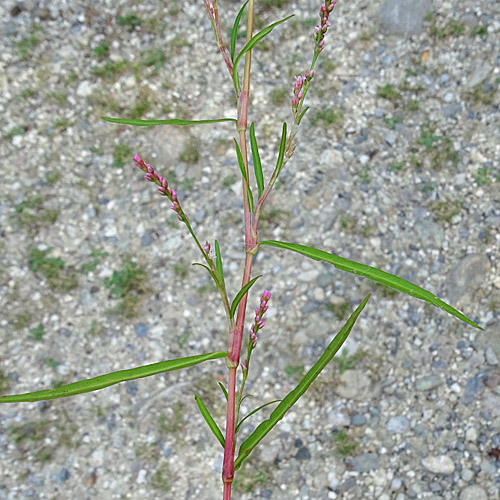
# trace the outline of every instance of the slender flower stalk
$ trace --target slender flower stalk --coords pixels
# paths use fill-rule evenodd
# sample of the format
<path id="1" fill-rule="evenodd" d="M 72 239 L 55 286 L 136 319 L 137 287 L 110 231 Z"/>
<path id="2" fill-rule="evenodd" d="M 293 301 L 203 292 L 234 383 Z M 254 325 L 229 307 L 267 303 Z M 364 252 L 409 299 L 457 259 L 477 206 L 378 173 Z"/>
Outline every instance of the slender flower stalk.
<path id="1" fill-rule="evenodd" d="M 212 28 L 216 41 L 218 47 L 223 57 L 229 72 L 231 78 L 233 74 L 233 67 L 228 53 L 223 42 L 221 30 L 219 22 L 217 0 L 204 0 L 205 4 L 205 9 L 210 20 Z"/>
<path id="2" fill-rule="evenodd" d="M 193 229 L 187 216 L 182 208 L 178 198 L 177 193 L 173 188 L 169 188 L 168 182 L 160 175 L 156 173 L 153 167 L 149 164 L 145 163 L 143 159 L 136 153 L 133 158 L 135 165 L 146 173 L 145 179 L 158 185 L 158 193 L 163 196 L 166 196 L 172 203 L 171 209 L 176 213 L 178 219 L 185 224 L 189 232 L 194 240 L 209 268 L 216 280 L 216 284 L 221 295 L 229 325 L 231 328 L 232 324 L 230 316 L 230 306 L 225 287 L 223 278 L 217 275 L 217 270 L 212 258 L 209 257 L 210 245 L 207 241 L 204 246 L 202 246 Z"/>

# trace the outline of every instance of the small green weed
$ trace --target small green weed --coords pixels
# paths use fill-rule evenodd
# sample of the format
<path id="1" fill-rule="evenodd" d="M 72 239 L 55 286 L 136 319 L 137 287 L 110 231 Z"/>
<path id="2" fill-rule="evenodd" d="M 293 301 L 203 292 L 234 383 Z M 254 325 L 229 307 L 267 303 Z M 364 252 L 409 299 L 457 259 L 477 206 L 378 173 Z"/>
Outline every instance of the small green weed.
<path id="1" fill-rule="evenodd" d="M 156 490 L 161 492 L 166 493 L 170 491 L 173 480 L 172 474 L 167 463 L 163 463 L 155 472 L 151 480 L 151 486 Z"/>
<path id="2" fill-rule="evenodd" d="M 479 167 L 477 170 L 475 177 L 478 186 L 483 186 L 490 183 L 491 181 L 490 175 L 493 169 L 484 167 Z"/>
<path id="3" fill-rule="evenodd" d="M 351 232 L 355 230 L 357 223 L 355 218 L 350 216 L 342 216 L 340 220 L 340 224 L 342 229 L 343 229 L 347 232 Z"/>
<path id="4" fill-rule="evenodd" d="M 471 35 L 476 36 L 486 36 L 488 35 L 488 31 L 486 26 L 482 25 L 477 25 L 479 26 L 474 27 L 471 32 Z"/>
<path id="5" fill-rule="evenodd" d="M 405 110 L 409 111 L 410 112 L 415 112 L 419 110 L 420 106 L 420 104 L 418 100 L 414 99 L 410 99 L 405 105 Z"/>
<path id="6" fill-rule="evenodd" d="M 185 411 L 184 404 L 178 400 L 172 407 L 167 410 L 168 414 L 168 419 L 166 415 L 161 415 L 159 419 L 159 431 L 162 436 L 174 434 L 183 430 L 185 426 L 184 417 Z"/>
<path id="7" fill-rule="evenodd" d="M 145 66 L 154 68 L 152 74 L 156 74 L 160 68 L 167 60 L 166 56 L 162 49 L 157 48 L 155 49 L 151 49 L 146 51 L 142 53 L 142 57 L 141 64 Z"/>
<path id="8" fill-rule="evenodd" d="M 19 125 L 14 127 L 7 132 L 6 137 L 8 140 L 12 140 L 13 137 L 19 135 L 23 135 L 26 131 L 26 127 L 24 126 Z"/>
<path id="9" fill-rule="evenodd" d="M 128 61 L 122 60 L 118 61 L 106 61 L 103 65 L 99 66 L 93 66 L 90 68 L 90 72 L 97 77 L 109 80 L 113 80 L 117 78 L 125 72 L 129 67 Z"/>
<path id="10" fill-rule="evenodd" d="M 335 316 L 337 320 L 341 321 L 345 319 L 347 315 L 351 308 L 351 305 L 349 301 L 342 301 L 344 302 L 336 303 L 331 303 L 327 305 L 327 309 L 332 312 Z"/>
<path id="11" fill-rule="evenodd" d="M 386 117 L 385 119 L 384 117 L 384 122 L 386 125 L 388 129 L 393 130 L 395 129 L 397 124 L 399 124 L 403 122 L 403 119 L 400 117 Z"/>
<path id="12" fill-rule="evenodd" d="M 182 349 L 186 343 L 189 338 L 190 334 L 189 331 L 184 331 L 184 332 L 180 334 L 175 336 L 175 339 L 179 348 Z"/>
<path id="13" fill-rule="evenodd" d="M 10 380 L 8 376 L 6 376 L 4 372 L 0 368 L 0 395 L 2 395 L 6 393 L 10 388 Z"/>
<path id="14" fill-rule="evenodd" d="M 394 172 L 398 172 L 405 166 L 405 162 L 403 161 L 392 161 L 387 166 Z"/>
<path id="15" fill-rule="evenodd" d="M 235 480 L 233 484 L 234 490 L 240 494 L 247 493 L 251 493 L 255 491 L 256 487 L 265 485 L 270 483 L 271 478 L 271 474 L 269 470 L 259 469 L 256 468 L 253 472 L 249 471 L 248 468 L 240 473 Z"/>
<path id="16" fill-rule="evenodd" d="M 498 91 L 497 87 L 492 86 L 479 84 L 475 86 L 471 89 L 463 93 L 462 96 L 464 100 L 474 105 L 481 105 L 490 106 L 494 104 L 496 95 Z"/>
<path id="17" fill-rule="evenodd" d="M 320 126 L 325 129 L 334 124 L 340 123 L 343 119 L 343 113 L 339 110 L 335 110 L 331 108 L 326 108 L 328 109 L 319 110 L 314 113 L 311 117 L 311 124 L 314 126 Z"/>
<path id="18" fill-rule="evenodd" d="M 97 45 L 94 49 L 94 53 L 98 59 L 103 59 L 109 56 L 109 44 L 105 41 Z"/>
<path id="19" fill-rule="evenodd" d="M 107 278 L 103 281 L 106 288 L 110 288 L 110 293 L 116 298 L 122 298 L 133 291 L 142 290 L 144 286 L 143 282 L 145 278 L 146 274 L 144 270 L 138 267 L 136 263 L 129 260 L 125 261 L 123 269 L 119 271 L 114 271 L 111 278 Z"/>
<path id="20" fill-rule="evenodd" d="M 78 286 L 78 280 L 76 275 L 73 271 L 65 269 L 65 262 L 60 258 L 47 257 L 47 254 L 51 251 L 51 247 L 45 250 L 40 250 L 36 248 L 32 248 L 28 256 L 28 261 L 30 269 L 35 273 L 38 273 L 44 276 L 47 280 L 50 287 L 57 290 L 68 291 Z"/>
<path id="21" fill-rule="evenodd" d="M 290 365 L 290 364 L 285 367 L 285 373 L 290 376 L 292 377 L 296 377 L 298 378 L 303 376 L 305 370 L 304 366 L 300 365 Z"/>
<path id="22" fill-rule="evenodd" d="M 340 354 L 333 358 L 333 360 L 338 366 L 341 374 L 348 370 L 350 370 L 354 368 L 356 362 L 364 358 L 367 354 L 363 351 L 359 350 L 355 353 L 353 355 L 349 355 L 347 348 L 344 348 Z M 351 306 L 349 302 L 347 302 L 348 308 L 345 314 L 347 314 Z"/>
<path id="23" fill-rule="evenodd" d="M 91 260 L 90 260 L 82 265 L 80 270 L 82 274 L 87 274 L 95 270 L 102 259 L 106 258 L 109 254 L 107 252 L 94 249 L 93 248 L 90 254 Z"/>
<path id="24" fill-rule="evenodd" d="M 44 363 L 49 367 L 55 372 L 57 371 L 57 367 L 62 363 L 50 357 L 46 358 L 45 357 Z"/>
<path id="25" fill-rule="evenodd" d="M 286 99 L 289 93 L 289 89 L 287 88 L 283 88 L 279 89 L 274 89 L 270 92 L 269 96 L 272 104 L 276 106 L 282 106 L 286 101 Z"/>
<path id="26" fill-rule="evenodd" d="M 341 456 L 347 456 L 353 453 L 356 449 L 358 445 L 342 428 L 338 430 L 334 431 L 334 435 L 333 435 L 336 447 L 336 453 Z"/>
<path id="27" fill-rule="evenodd" d="M 126 318 L 132 318 L 137 316 L 142 296 L 146 290 L 145 281 L 146 273 L 143 269 L 138 267 L 136 263 L 129 260 L 125 260 L 123 269 L 119 271 L 114 271 L 112 277 L 104 279 L 104 284 L 106 288 L 110 288 L 110 292 L 115 298 L 120 299 L 119 304 L 114 308 L 110 312 L 124 316 Z"/>
<path id="28" fill-rule="evenodd" d="M 179 160 L 180 160 L 188 164 L 196 164 L 199 160 L 200 156 L 199 149 L 199 145 L 198 141 L 194 138 L 190 138 L 187 142 L 183 150 L 179 156 Z"/>
<path id="29" fill-rule="evenodd" d="M 128 146 L 123 144 L 117 144 L 114 149 L 113 154 L 113 166 L 117 168 L 123 168 L 125 161 L 130 161 L 132 153 L 132 149 Z"/>
<path id="30" fill-rule="evenodd" d="M 61 173 L 57 171 L 53 171 L 55 172 L 51 172 L 47 173 L 46 177 L 46 181 L 51 184 L 55 184 L 56 183 L 60 180 L 61 176 Z"/>
<path id="31" fill-rule="evenodd" d="M 384 86 L 377 86 L 377 96 L 390 101 L 394 103 L 395 102 L 399 101 L 402 97 L 401 93 L 397 91 L 394 85 L 389 83 Z"/>
<path id="32" fill-rule="evenodd" d="M 237 177 L 233 175 L 228 175 L 230 176 L 226 176 L 222 181 L 222 186 L 226 189 L 228 189 L 238 181 Z"/>
<path id="33" fill-rule="evenodd" d="M 142 21 L 142 20 L 133 13 L 129 13 L 124 16 L 119 17 L 118 19 L 118 23 L 119 25 L 124 27 L 130 32 L 134 31 L 137 27 L 141 25 Z"/>
<path id="34" fill-rule="evenodd" d="M 27 327 L 31 322 L 32 320 L 32 315 L 29 311 L 23 310 L 23 312 L 19 313 L 16 314 L 13 321 L 13 328 L 17 330 L 20 330 Z"/>
<path id="35" fill-rule="evenodd" d="M 461 203 L 457 200 L 454 201 L 448 200 L 444 201 L 437 201 L 430 204 L 430 209 L 436 219 L 445 222 L 450 223 L 453 217 L 459 214 L 461 209 Z"/>
<path id="36" fill-rule="evenodd" d="M 44 330 L 44 326 L 41 322 L 35 327 L 30 330 L 30 331 L 35 341 L 42 341 L 45 332 Z"/>
<path id="37" fill-rule="evenodd" d="M 39 38 L 34 35 L 28 35 L 20 40 L 13 42 L 14 52 L 17 55 L 23 60 L 28 60 L 31 56 L 33 50 L 37 47 L 40 42 Z"/>

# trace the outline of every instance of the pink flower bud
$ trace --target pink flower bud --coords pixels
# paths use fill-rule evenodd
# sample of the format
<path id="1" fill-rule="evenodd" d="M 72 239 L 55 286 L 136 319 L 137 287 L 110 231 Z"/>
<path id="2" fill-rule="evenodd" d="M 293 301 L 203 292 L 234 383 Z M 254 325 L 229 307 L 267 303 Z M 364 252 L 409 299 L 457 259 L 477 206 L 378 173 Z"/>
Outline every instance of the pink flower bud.
<path id="1" fill-rule="evenodd" d="M 207 254 L 209 253 L 211 247 L 209 243 L 207 241 L 203 247 L 204 252 Z"/>

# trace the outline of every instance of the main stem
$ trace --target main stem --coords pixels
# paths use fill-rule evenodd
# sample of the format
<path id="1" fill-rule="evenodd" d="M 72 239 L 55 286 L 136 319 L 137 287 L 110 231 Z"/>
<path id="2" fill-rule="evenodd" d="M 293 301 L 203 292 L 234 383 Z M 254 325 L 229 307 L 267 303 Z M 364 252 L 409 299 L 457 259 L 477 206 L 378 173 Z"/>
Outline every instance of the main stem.
<path id="1" fill-rule="evenodd" d="M 227 364 L 229 372 L 228 397 L 224 457 L 222 475 L 224 487 L 223 494 L 223 500 L 231 500 L 231 489 L 234 476 L 234 459 L 236 443 L 235 430 L 236 423 L 235 419 L 236 411 L 236 378 L 240 357 L 247 300 L 246 294 L 239 304 L 236 323 L 230 332 L 228 348 Z M 246 134 L 248 111 L 248 102 L 250 86 L 251 50 L 245 54 L 245 63 L 242 89 L 238 96 L 238 118 L 237 125 L 239 136 L 239 141 L 247 178 L 248 180 L 248 158 Z M 250 280 L 253 255 L 252 251 L 257 243 L 257 236 L 253 226 L 253 215 L 250 210 L 247 191 L 243 185 L 245 244 L 246 255 L 242 283 L 243 288 Z M 247 35 L 246 39 L 247 43 L 251 40 L 253 31 L 254 5 L 254 0 L 249 0 L 248 5 Z"/>

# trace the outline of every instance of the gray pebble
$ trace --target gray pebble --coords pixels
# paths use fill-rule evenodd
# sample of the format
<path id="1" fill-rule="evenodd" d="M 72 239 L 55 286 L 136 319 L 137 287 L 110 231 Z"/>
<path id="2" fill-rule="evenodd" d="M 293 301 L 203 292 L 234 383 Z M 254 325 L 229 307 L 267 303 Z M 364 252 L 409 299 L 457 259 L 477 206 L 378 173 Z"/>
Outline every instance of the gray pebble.
<path id="1" fill-rule="evenodd" d="M 386 430 L 391 434 L 397 434 L 406 432 L 410 428 L 410 423 L 409 419 L 405 416 L 399 415 L 401 416 L 394 416 L 389 419 L 386 425 Z"/>
<path id="2" fill-rule="evenodd" d="M 151 233 L 144 233 L 141 238 L 141 245 L 142 247 L 146 247 L 152 244 L 155 240 Z"/>
<path id="3" fill-rule="evenodd" d="M 417 34 L 421 32 L 424 18 L 431 8 L 431 4 L 430 0 L 422 0 L 418 2 L 410 0 L 385 0 L 381 7 L 379 21 L 384 30 L 390 34 L 408 36 Z"/>
<path id="4" fill-rule="evenodd" d="M 353 457 L 347 460 L 348 463 L 350 463 L 354 470 L 361 473 L 376 469 L 379 467 L 379 459 L 377 453 L 365 453 L 360 455 Z"/>
<path id="5" fill-rule="evenodd" d="M 149 326 L 144 323 L 138 323 L 134 328 L 135 332 L 139 338 L 140 336 L 141 338 L 146 336 L 149 330 Z"/>
<path id="6" fill-rule="evenodd" d="M 295 458 L 301 461 L 303 461 L 311 459 L 311 455 L 309 451 L 306 447 L 301 447 L 298 451 L 295 456 Z"/>
<path id="7" fill-rule="evenodd" d="M 463 489 L 460 494 L 459 500 L 487 500 L 487 495 L 483 488 L 477 485 L 470 485 Z"/>
<path id="8" fill-rule="evenodd" d="M 359 427 L 364 425 L 368 422 L 367 421 L 366 417 L 362 414 L 356 413 L 358 414 L 354 414 L 351 418 L 350 425 L 354 427 Z"/>
<path id="9" fill-rule="evenodd" d="M 436 388 L 443 384 L 443 379 L 435 375 L 428 375 L 415 380 L 415 389 L 418 391 L 428 391 Z"/>

